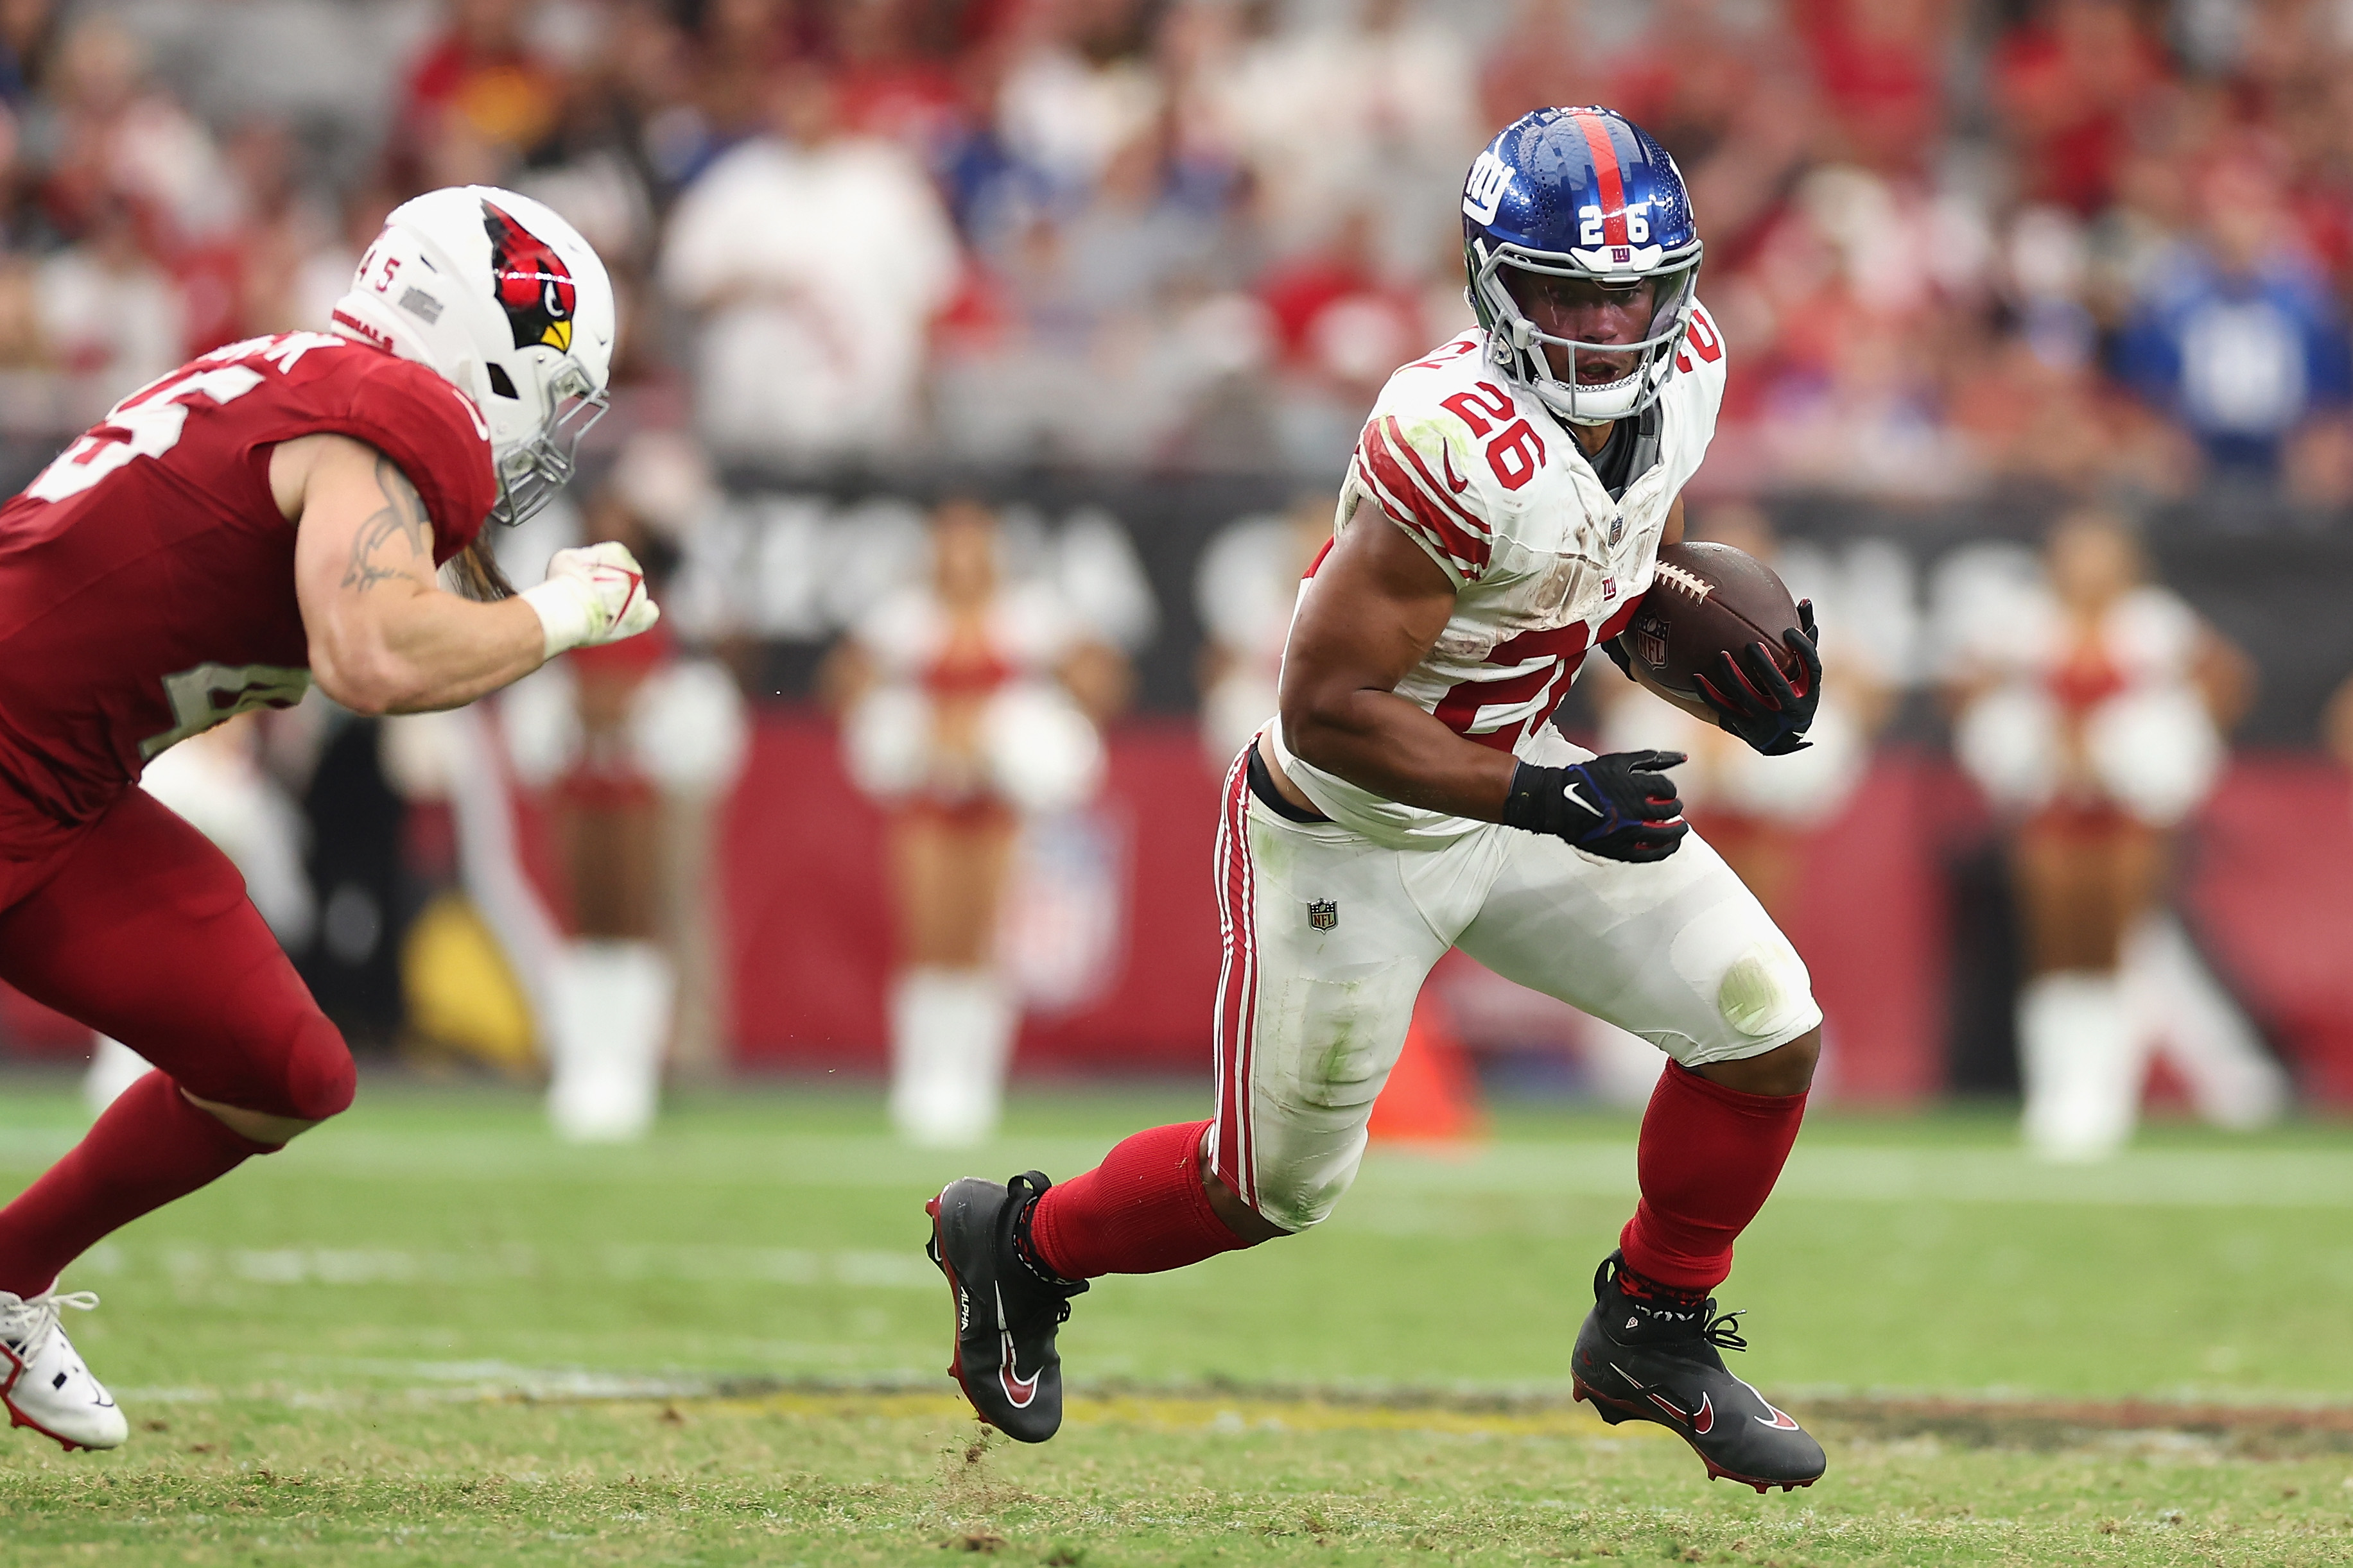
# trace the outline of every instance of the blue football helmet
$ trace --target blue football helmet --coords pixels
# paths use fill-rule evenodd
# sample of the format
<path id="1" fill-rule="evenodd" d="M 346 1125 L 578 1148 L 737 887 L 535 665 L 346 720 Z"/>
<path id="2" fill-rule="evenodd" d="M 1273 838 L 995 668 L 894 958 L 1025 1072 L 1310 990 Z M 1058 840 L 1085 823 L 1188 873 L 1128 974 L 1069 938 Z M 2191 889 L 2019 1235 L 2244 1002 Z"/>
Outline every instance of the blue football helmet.
<path id="1" fill-rule="evenodd" d="M 1528 386 L 1563 419 L 1599 426 L 1638 413 L 1656 399 L 1674 368 L 1675 346 L 1687 329 L 1703 248 L 1683 179 L 1665 149 L 1624 116 L 1604 107 L 1535 110 L 1504 129 L 1477 157 L 1467 176 L 1462 205 L 1469 301 L 1489 337 L 1491 355 L 1505 375 Z M 1630 343 L 1584 342 L 1546 334 L 1524 311 L 1502 276 L 1504 268 L 1589 279 L 1614 290 L 1654 281 L 1653 310 L 1647 335 Z M 1579 353 L 1634 354 L 1632 373 L 1603 384 L 1580 385 L 1576 367 Z M 1567 350 L 1567 375 L 1556 376 L 1546 346 Z"/>

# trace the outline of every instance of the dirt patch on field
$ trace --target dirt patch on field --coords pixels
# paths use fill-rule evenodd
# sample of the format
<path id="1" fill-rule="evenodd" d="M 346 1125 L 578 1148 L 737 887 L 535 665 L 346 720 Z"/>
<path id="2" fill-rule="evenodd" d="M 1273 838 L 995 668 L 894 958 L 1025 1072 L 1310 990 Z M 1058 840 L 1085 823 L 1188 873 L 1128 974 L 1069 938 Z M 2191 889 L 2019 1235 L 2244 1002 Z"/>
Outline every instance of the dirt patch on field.
<path id="1" fill-rule="evenodd" d="M 2295 1406 L 2204 1405 L 2156 1400 L 2081 1401 L 1952 1397 L 1793 1395 L 1787 1406 L 1821 1436 L 1890 1442 L 1926 1437 L 1959 1447 L 2045 1451 L 2098 1447 L 2191 1447 L 2252 1458 L 2290 1458 L 2353 1452 L 2353 1405 Z M 1606 1430 L 1589 1406 L 1573 1402 L 1564 1390 L 1497 1391 L 1330 1387 L 1217 1383 L 1175 1386 L 1102 1383 L 1071 1389 L 1071 1422 L 1171 1429 L 1405 1429 L 1595 1436 Z M 811 1414 L 964 1415 L 967 1409 L 944 1379 L 801 1380 L 748 1376 L 654 1381 L 619 1379 L 587 1386 L 557 1385 L 476 1391 L 474 1395 L 553 1402 L 708 1401 Z M 1620 1436 L 1649 1436 L 1651 1429 L 1639 1425 L 1616 1429 Z"/>
<path id="2" fill-rule="evenodd" d="M 1904 1398 L 1851 1398 L 1792 1402 L 1791 1409 L 1821 1431 L 1889 1440 L 1926 1436 L 1964 1447 L 2050 1450 L 2169 1436 L 2200 1439 L 2223 1451 L 2258 1458 L 2353 1452 L 2353 1406 L 2274 1407 L 2192 1405 L 2158 1401 L 2077 1402 Z"/>

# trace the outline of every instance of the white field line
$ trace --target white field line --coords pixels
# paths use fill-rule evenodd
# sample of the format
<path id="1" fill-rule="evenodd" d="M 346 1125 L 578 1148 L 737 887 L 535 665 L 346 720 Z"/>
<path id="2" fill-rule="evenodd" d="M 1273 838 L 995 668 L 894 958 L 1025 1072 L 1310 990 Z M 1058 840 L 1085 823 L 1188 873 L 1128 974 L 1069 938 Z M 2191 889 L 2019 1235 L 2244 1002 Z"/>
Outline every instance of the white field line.
<path id="1" fill-rule="evenodd" d="M 2353 1153 L 2307 1151 L 2130 1151 L 2108 1163 L 2089 1167 L 2050 1165 L 2007 1149 L 1828 1145 L 1810 1149 L 1801 1142 L 1776 1188 L 1775 1201 L 1799 1200 L 2273 1208 L 2353 1209 Z M 1633 1145 L 1496 1144 L 1462 1159 L 1392 1154 L 1369 1159 L 1353 1198 L 1562 1194 L 1631 1199 L 1637 1194 Z"/>
<path id="2" fill-rule="evenodd" d="M 119 1394 L 127 1407 L 248 1401 L 306 1409 L 513 1403 L 597 1404 L 692 1402 L 817 1419 L 859 1415 L 970 1421 L 969 1408 L 942 1375 L 911 1370 L 844 1377 L 616 1373 L 578 1366 L 530 1366 L 493 1360 L 448 1363 L 356 1360 L 327 1363 L 332 1369 L 369 1378 L 374 1386 L 125 1387 Z M 1668 1437 L 1662 1430 L 1640 1425 L 1611 1432 L 1563 1386 L 1422 1388 L 1079 1384 L 1070 1389 L 1071 1420 L 1077 1425 L 1124 1425 L 1239 1436 L 1251 1431 L 1376 1429 Z M 1825 1418 L 1868 1418 L 1875 1406 L 1899 1418 L 2026 1421 L 2082 1429 L 2096 1446 L 2213 1446 L 2222 1426 L 2342 1431 L 2348 1408 L 2341 1402 L 2233 1397 L 2201 1390 L 2116 1400 L 2022 1395 L 2017 1391 L 1917 1392 L 1791 1389 L 1782 1394 L 1794 1410 Z"/>
<path id="3" fill-rule="evenodd" d="M 544 1131 L 400 1132 L 332 1124 L 239 1171 L 240 1179 L 396 1179 L 463 1183 L 505 1179 L 563 1184 L 694 1184 L 755 1187 L 797 1186 L 908 1189 L 925 1196 L 962 1175 L 1010 1162 L 1070 1173 L 1095 1165 L 1118 1138 L 1010 1140 L 978 1154 L 913 1151 L 885 1136 L 719 1133 L 663 1135 L 632 1147 L 583 1147 L 562 1145 Z M 81 1136 L 77 1129 L 0 1127 L 0 1166 L 38 1170 L 66 1152 Z"/>
<path id="4" fill-rule="evenodd" d="M 914 1152 L 881 1135 L 678 1136 L 621 1150 L 566 1149 L 538 1134 L 405 1133 L 328 1127 L 238 1173 L 239 1181 L 401 1179 L 423 1183 L 533 1182 L 554 1187 L 645 1184 L 902 1190 L 917 1198 L 969 1170 L 1034 1166 L 1061 1176 L 1094 1165 L 1109 1145 L 1105 1139 L 1013 1140 L 975 1156 Z M 2353 1210 L 2353 1151 L 2230 1149 L 2129 1151 L 2104 1165 L 2046 1165 L 2012 1148 L 1809 1144 L 1801 1140 L 1777 1189 L 1777 1200 Z M 1342 1213 L 1362 1213 L 1396 1197 L 1421 1201 L 1457 1195 L 1633 1197 L 1637 1190 L 1631 1142 L 1504 1142 L 1450 1155 L 1375 1147 Z M 74 1134 L 56 1129 L 0 1129 L 0 1166 L 39 1168 L 72 1144 Z"/>
<path id="5" fill-rule="evenodd" d="M 278 1287 L 411 1285 L 438 1289 L 450 1283 L 547 1277 L 568 1280 L 586 1276 L 604 1281 L 666 1280 L 901 1290 L 941 1289 L 939 1271 L 918 1252 L 862 1249 L 818 1250 L 715 1246 L 617 1246 L 562 1254 L 554 1264 L 538 1249 L 519 1243 L 459 1253 L 382 1247 L 238 1248 L 174 1246 L 148 1247 L 104 1241 L 72 1267 L 75 1278 L 102 1279 L 135 1272 L 162 1272 L 184 1286 L 222 1280 Z"/>

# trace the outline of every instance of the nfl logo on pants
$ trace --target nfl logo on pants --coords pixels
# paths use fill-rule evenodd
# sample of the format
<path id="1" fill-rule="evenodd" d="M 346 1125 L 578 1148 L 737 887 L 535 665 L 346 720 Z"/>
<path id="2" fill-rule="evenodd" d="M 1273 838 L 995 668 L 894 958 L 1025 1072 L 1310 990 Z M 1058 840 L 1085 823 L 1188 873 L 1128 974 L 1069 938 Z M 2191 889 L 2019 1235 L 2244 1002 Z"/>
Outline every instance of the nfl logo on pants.
<path id="1" fill-rule="evenodd" d="M 1308 908 L 1308 918 L 1310 926 L 1314 930 L 1327 931 L 1336 928 L 1338 917 L 1336 900 L 1310 901 Z"/>

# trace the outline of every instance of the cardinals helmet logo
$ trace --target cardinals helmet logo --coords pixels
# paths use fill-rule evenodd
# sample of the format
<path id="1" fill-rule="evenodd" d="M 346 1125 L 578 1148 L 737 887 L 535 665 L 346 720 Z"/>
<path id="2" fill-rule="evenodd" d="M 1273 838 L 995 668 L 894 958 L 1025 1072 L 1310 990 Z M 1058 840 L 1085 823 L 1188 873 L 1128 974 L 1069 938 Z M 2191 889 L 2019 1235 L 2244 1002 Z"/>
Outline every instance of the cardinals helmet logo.
<path id="1" fill-rule="evenodd" d="M 516 349 L 543 344 L 569 353 L 577 293 L 570 270 L 551 247 L 495 205 L 483 202 L 484 226 L 491 244 L 495 297 L 509 319 Z"/>

